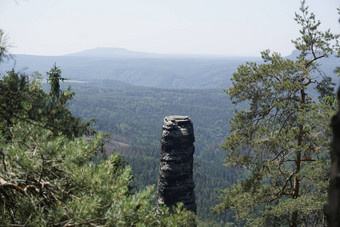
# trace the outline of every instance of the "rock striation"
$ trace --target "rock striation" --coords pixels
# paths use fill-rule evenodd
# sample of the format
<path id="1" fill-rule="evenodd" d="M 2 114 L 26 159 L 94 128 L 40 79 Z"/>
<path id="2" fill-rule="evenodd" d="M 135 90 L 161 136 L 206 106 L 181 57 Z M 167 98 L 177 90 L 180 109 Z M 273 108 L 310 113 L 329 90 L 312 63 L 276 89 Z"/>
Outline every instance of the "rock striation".
<path id="1" fill-rule="evenodd" d="M 191 119 L 187 116 L 168 116 L 164 118 L 161 142 L 161 146 L 160 165 L 158 183 L 158 205 L 166 204 L 169 208 L 179 202 L 183 203 L 186 209 L 191 211 L 196 212 L 196 207 L 194 190 L 193 171 L 193 156 L 195 148 L 193 144 L 195 140 L 193 126 Z"/>

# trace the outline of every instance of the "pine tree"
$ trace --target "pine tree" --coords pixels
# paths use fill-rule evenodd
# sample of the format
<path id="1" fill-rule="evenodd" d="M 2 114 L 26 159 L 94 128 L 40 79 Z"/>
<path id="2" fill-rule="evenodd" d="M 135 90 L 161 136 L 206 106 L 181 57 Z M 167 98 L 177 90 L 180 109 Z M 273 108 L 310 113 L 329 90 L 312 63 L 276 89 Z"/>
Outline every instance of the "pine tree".
<path id="1" fill-rule="evenodd" d="M 49 72 L 47 72 L 49 84 L 50 84 L 50 95 L 53 99 L 57 99 L 60 97 L 61 91 L 60 86 L 60 82 L 65 80 L 65 78 L 61 77 L 61 70 L 55 63 L 52 68 L 51 68 Z"/>
<path id="2" fill-rule="evenodd" d="M 216 212 L 231 209 L 237 212 L 236 217 L 249 225 L 270 226 L 286 225 L 295 226 L 301 223 L 309 223 L 320 224 L 324 222 L 322 208 L 326 200 L 326 192 L 328 179 L 327 170 L 329 163 L 328 153 L 329 149 L 330 133 L 329 122 L 331 117 L 335 112 L 335 96 L 333 92 L 333 84 L 330 77 L 319 71 L 319 60 L 330 56 L 339 50 L 338 39 L 340 35 L 334 35 L 328 30 L 324 32 L 319 31 L 320 21 L 315 20 L 315 15 L 309 11 L 303 0 L 300 7 L 301 14 L 296 14 L 295 20 L 301 27 L 300 33 L 301 37 L 293 42 L 299 54 L 295 60 L 284 58 L 278 53 L 271 53 L 269 50 L 262 52 L 263 65 L 252 62 L 239 66 L 232 78 L 233 86 L 226 91 L 233 103 L 245 108 L 236 110 L 235 114 L 230 123 L 230 134 L 222 147 L 228 152 L 225 164 L 238 170 L 240 174 L 240 179 L 237 184 L 230 188 L 222 191 L 220 197 L 221 203 L 215 208 Z"/>

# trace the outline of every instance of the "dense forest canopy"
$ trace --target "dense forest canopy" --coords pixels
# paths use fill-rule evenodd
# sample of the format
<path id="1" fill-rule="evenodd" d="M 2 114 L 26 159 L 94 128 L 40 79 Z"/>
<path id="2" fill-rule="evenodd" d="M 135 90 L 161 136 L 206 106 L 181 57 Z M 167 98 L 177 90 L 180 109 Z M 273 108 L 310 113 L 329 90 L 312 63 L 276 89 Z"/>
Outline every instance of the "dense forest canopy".
<path id="1" fill-rule="evenodd" d="M 93 127 L 98 130 L 111 133 L 110 137 L 111 141 L 107 143 L 107 154 L 111 153 L 113 149 L 125 156 L 132 168 L 136 186 L 140 188 L 149 185 L 156 185 L 160 158 L 160 140 L 163 121 L 164 116 L 175 114 L 190 116 L 194 125 L 195 141 L 195 159 L 194 176 L 197 207 L 197 215 L 205 220 L 226 221 L 233 221 L 232 215 L 215 215 L 209 210 L 219 201 L 215 198 L 219 188 L 227 187 L 236 180 L 234 170 L 223 168 L 224 153 L 219 145 L 224 141 L 227 125 L 233 110 L 231 104 L 226 98 L 222 90 L 210 89 L 180 89 L 176 90 L 139 87 L 123 87 L 115 85 L 71 83 L 76 95 L 70 103 L 70 110 L 77 116 L 86 120 L 96 118 Z"/>

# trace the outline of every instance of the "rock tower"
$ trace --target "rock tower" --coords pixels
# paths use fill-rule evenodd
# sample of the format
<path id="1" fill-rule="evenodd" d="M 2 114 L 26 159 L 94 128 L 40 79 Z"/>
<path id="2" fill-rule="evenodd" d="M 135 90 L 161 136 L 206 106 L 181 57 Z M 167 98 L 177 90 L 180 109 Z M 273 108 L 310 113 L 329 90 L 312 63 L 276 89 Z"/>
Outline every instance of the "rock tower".
<path id="1" fill-rule="evenodd" d="M 192 121 L 188 116 L 168 116 L 164 118 L 161 142 L 161 146 L 160 165 L 158 183 L 158 205 L 162 205 L 164 204 L 170 207 L 178 202 L 182 202 L 187 210 L 196 212 L 196 207 L 194 190 L 193 171 L 193 156 L 195 148 L 193 144 L 195 140 Z"/>

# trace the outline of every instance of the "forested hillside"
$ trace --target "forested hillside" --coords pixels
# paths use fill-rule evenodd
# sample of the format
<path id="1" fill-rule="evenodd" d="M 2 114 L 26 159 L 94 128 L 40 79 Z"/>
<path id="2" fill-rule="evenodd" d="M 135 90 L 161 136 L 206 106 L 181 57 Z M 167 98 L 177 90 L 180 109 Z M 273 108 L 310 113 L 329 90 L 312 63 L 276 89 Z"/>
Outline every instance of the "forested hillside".
<path id="1" fill-rule="evenodd" d="M 71 103 L 70 109 L 75 115 L 87 120 L 96 118 L 94 125 L 97 130 L 111 133 L 111 140 L 107 145 L 107 152 L 111 153 L 113 149 L 125 156 L 132 168 L 136 186 L 140 188 L 151 184 L 156 185 L 160 158 L 160 139 L 164 115 L 187 115 L 191 117 L 194 126 L 196 141 L 194 176 L 196 187 L 195 191 L 199 217 L 212 221 L 232 221 L 231 214 L 215 216 L 210 210 L 217 202 L 216 197 L 218 189 L 226 187 L 235 182 L 235 174 L 233 170 L 224 168 L 222 162 L 226 154 L 221 150 L 220 145 L 226 135 L 229 119 L 233 110 L 223 91 L 211 89 L 204 90 L 182 89 L 173 90 L 148 88 L 129 86 L 124 87 L 120 86 L 88 83 L 84 84 L 72 83 L 72 87 L 77 94 Z"/>
<path id="2" fill-rule="evenodd" d="M 104 49 L 106 54 L 103 55 L 103 49 L 96 49 L 89 53 L 61 56 L 44 56 L 16 55 L 16 63 L 11 61 L 3 66 L 2 71 L 9 70 L 15 65 L 15 68 L 29 72 L 38 71 L 42 73 L 48 71 L 51 65 L 55 63 L 62 68 L 64 73 L 68 79 L 83 81 L 99 82 L 108 80 L 124 82 L 132 85 L 161 88 L 169 89 L 188 88 L 218 88 L 222 89 L 230 86 L 230 78 L 232 74 L 236 69 L 238 65 L 250 60 L 255 60 L 259 58 L 245 57 L 223 57 L 191 56 L 180 55 L 178 56 L 145 54 L 150 57 L 143 55 L 139 55 L 135 52 L 127 52 L 131 55 L 121 54 L 116 54 L 115 49 Z"/>
<path id="3" fill-rule="evenodd" d="M 189 88 L 194 89 L 210 89 L 212 88 L 225 89 L 231 86 L 230 79 L 238 66 L 248 61 L 260 63 L 262 58 L 254 57 L 245 57 L 205 56 L 165 55 L 134 52 L 125 50 L 123 53 L 114 48 L 99 48 L 95 49 L 63 56 L 44 56 L 22 55 L 15 55 L 15 61 L 5 62 L 0 70 L 2 73 L 13 68 L 29 73 L 36 71 L 43 73 L 48 71 L 51 66 L 55 63 L 63 69 L 63 73 L 71 80 L 84 81 L 99 83 L 115 83 L 120 82 L 132 85 L 158 88 L 173 89 Z M 333 72 L 334 66 L 337 65 L 337 59 L 333 56 L 326 60 L 321 59 L 322 66 L 320 69 L 324 73 L 331 76 L 336 76 Z M 299 51 L 294 51 L 291 55 L 284 57 L 292 59 L 298 55 Z"/>
<path id="4" fill-rule="evenodd" d="M 194 226 L 196 222 L 194 214 L 184 211 L 179 204 L 175 212 L 170 212 L 168 208 L 162 207 L 157 208 L 152 202 L 154 195 L 151 187 L 136 191 L 131 184 L 132 176 L 130 168 L 119 154 L 115 153 L 105 159 L 98 160 L 98 154 L 103 153 L 103 144 L 105 136 L 90 129 L 87 124 L 76 117 L 67 109 L 67 104 L 74 94 L 69 90 L 60 90 L 61 71 L 58 67 L 54 66 L 47 74 L 47 80 L 49 84 L 49 92 L 44 91 L 38 81 L 13 70 L 0 77 L 0 154 L 2 158 L 0 168 L 0 226 L 131 226 L 147 224 L 153 226 Z M 0 29 L 0 64 L 6 56 L 1 38 L 3 33 Z"/>

